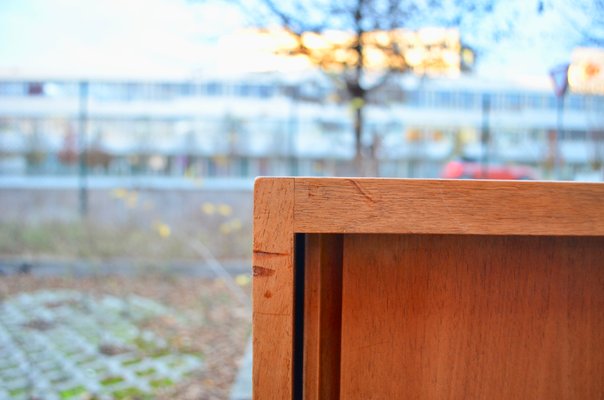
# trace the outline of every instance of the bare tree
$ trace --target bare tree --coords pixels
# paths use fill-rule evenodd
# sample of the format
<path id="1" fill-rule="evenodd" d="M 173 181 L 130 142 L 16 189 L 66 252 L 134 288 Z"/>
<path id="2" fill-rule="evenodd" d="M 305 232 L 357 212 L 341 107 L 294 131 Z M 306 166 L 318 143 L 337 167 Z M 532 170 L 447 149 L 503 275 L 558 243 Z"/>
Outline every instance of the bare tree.
<path id="1" fill-rule="evenodd" d="M 410 69 L 410 62 L 402 50 L 401 28 L 414 29 L 432 24 L 447 27 L 457 26 L 463 21 L 464 13 L 471 13 L 473 17 L 492 11 L 492 0 L 471 0 L 467 1 L 435 0 L 302 0 L 292 1 L 258 0 L 265 8 L 264 19 L 260 22 L 265 25 L 276 22 L 294 39 L 295 45 L 287 49 L 289 55 L 302 55 L 328 75 L 350 103 L 353 113 L 355 152 L 355 174 L 366 174 L 363 161 L 363 140 L 365 113 L 365 106 L 371 94 L 388 84 L 392 76 Z M 380 69 L 372 68 L 371 59 L 377 57 L 380 61 Z M 340 33 L 338 40 L 328 40 L 329 35 Z"/>
<path id="2" fill-rule="evenodd" d="M 580 36 L 579 40 L 581 45 L 603 47 L 604 45 L 604 0 L 575 0 L 571 2 L 559 0 L 540 0 L 540 12 L 549 7 L 558 10 L 565 19 L 570 25 Z"/>

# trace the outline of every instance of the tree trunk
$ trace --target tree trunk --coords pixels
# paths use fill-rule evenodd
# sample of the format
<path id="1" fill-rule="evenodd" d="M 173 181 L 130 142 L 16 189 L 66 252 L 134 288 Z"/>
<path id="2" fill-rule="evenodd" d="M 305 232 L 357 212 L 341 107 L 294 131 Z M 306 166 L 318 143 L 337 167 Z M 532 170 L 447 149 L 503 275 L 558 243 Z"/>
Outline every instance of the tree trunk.
<path id="1" fill-rule="evenodd" d="M 365 164 L 363 154 L 363 148 L 362 139 L 363 135 L 364 105 L 355 105 L 354 110 L 354 129 L 355 147 L 354 170 L 354 174 L 357 176 L 365 176 L 366 173 L 365 168 Z"/>

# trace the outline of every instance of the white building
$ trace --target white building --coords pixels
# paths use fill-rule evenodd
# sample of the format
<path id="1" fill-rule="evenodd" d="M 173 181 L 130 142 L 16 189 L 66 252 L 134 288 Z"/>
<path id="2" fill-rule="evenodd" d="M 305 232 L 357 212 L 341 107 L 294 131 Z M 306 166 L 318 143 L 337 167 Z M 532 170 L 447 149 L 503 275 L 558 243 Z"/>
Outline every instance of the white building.
<path id="1" fill-rule="evenodd" d="M 350 105 L 338 100 L 324 79 L 310 76 L 293 80 L 283 75 L 268 73 L 218 79 L 93 79 L 28 77 L 9 75 L 0 76 L 0 175 L 26 174 L 51 175 L 76 173 L 78 166 L 79 139 L 84 131 L 90 173 L 113 175 L 144 174 L 178 176 L 247 176 L 292 174 L 307 175 L 337 175 L 349 172 L 354 150 Z M 482 157 L 487 151 L 490 162 L 511 163 L 532 165 L 545 176 L 550 174 L 557 150 L 563 178 L 602 176 L 604 153 L 604 96 L 570 94 L 565 98 L 561 132 L 558 136 L 557 100 L 547 82 L 514 82 L 486 81 L 467 76 L 458 78 L 422 79 L 407 76 L 376 94 L 366 109 L 365 146 L 377 156 L 379 174 L 383 176 L 418 177 L 437 177 L 445 162 L 461 156 Z M 84 109 L 85 129 L 80 126 L 80 114 Z M 482 133 L 489 130 L 489 141 Z"/>

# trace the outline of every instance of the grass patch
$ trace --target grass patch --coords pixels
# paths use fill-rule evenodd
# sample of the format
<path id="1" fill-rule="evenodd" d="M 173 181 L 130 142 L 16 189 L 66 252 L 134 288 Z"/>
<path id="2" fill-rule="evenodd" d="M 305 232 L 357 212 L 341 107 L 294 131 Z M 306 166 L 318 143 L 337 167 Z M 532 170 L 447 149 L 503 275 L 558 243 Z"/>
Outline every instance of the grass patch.
<path id="1" fill-rule="evenodd" d="M 170 349 L 166 348 L 167 349 L 159 349 L 151 354 L 149 356 L 155 359 L 161 358 L 172 354 L 172 352 Z"/>
<path id="2" fill-rule="evenodd" d="M 104 386 L 110 386 L 124 381 L 124 378 L 117 376 L 112 376 L 102 380 L 101 383 Z"/>
<path id="3" fill-rule="evenodd" d="M 126 388 L 113 392 L 114 399 L 127 400 L 129 399 L 144 400 L 152 399 L 152 396 L 143 392 L 136 388 Z"/>
<path id="4" fill-rule="evenodd" d="M 9 393 L 10 396 L 16 396 L 23 395 L 27 393 L 27 388 L 21 387 L 23 388 L 18 388 L 10 390 Z"/>
<path id="5" fill-rule="evenodd" d="M 77 396 L 81 396 L 87 393 L 87 390 L 82 386 L 78 386 L 73 388 L 72 388 L 59 392 L 59 395 L 61 399 L 69 399 Z"/>
<path id="6" fill-rule="evenodd" d="M 137 376 L 142 377 L 154 374 L 157 371 L 153 368 L 149 368 L 144 370 L 138 371 L 136 373 Z"/>
<path id="7" fill-rule="evenodd" d="M 167 378 L 163 378 L 165 379 L 160 379 L 151 381 L 150 384 L 152 388 L 157 389 L 169 386 L 173 384 L 174 383 L 171 379 Z"/>
<path id="8" fill-rule="evenodd" d="M 251 251 L 251 227 L 245 227 L 238 231 L 227 235 L 221 234 L 216 226 L 208 225 L 197 225 L 194 234 L 189 234 L 185 228 L 172 227 L 172 235 L 162 238 L 153 227 L 131 225 L 125 226 L 103 226 L 83 221 L 74 222 L 55 222 L 35 224 L 21 224 L 10 222 L 0 223 L 0 256 L 21 256 L 25 255 L 42 257 L 47 256 L 101 260 L 116 258 L 128 258 L 146 260 L 153 260 L 155 267 L 161 270 L 173 260 L 198 260 L 199 256 L 190 244 L 200 241 L 210 248 L 217 258 L 247 258 Z"/>

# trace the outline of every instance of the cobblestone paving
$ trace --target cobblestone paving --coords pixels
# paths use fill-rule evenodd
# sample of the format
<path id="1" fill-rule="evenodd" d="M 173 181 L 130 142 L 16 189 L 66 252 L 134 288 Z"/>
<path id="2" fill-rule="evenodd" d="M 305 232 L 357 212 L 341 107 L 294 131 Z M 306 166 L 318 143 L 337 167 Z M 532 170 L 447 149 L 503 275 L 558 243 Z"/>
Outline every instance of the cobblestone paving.
<path id="1" fill-rule="evenodd" d="M 55 290 L 19 294 L 0 303 L 0 399 L 80 399 L 84 398 L 115 399 L 148 396 L 177 382 L 204 365 L 199 354 L 183 354 L 170 349 L 162 338 L 138 327 L 146 319 L 168 314 L 174 316 L 175 312 L 153 301 L 137 296 L 130 296 L 124 299 L 108 296 L 97 297 L 79 292 Z"/>

